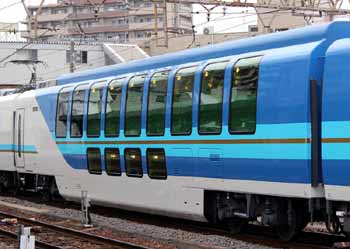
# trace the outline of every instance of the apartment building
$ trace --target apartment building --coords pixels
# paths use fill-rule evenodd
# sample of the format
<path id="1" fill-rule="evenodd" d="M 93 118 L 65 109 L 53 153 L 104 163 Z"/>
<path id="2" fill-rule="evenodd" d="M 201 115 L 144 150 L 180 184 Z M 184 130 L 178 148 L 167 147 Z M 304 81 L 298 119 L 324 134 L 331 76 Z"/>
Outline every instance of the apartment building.
<path id="1" fill-rule="evenodd" d="M 108 40 L 112 39 L 119 43 L 132 42 L 137 42 L 138 40 L 149 39 L 154 33 L 155 19 L 157 15 L 158 37 L 163 35 L 164 16 L 167 16 L 167 27 L 169 35 L 187 34 L 192 32 L 192 4 L 179 4 L 167 3 L 167 15 L 164 15 L 164 8 L 159 4 L 155 11 L 154 4 L 149 0 L 58 0 L 56 4 L 50 4 L 44 5 L 41 11 L 38 15 L 38 38 L 43 41 L 62 39 L 71 40 L 69 39 L 95 41 Z M 25 32 L 21 35 L 25 38 L 33 37 L 34 22 L 30 24 L 26 19 L 28 27 L 32 32 Z M 38 6 L 29 6 L 29 9 L 33 15 L 38 12 Z"/>

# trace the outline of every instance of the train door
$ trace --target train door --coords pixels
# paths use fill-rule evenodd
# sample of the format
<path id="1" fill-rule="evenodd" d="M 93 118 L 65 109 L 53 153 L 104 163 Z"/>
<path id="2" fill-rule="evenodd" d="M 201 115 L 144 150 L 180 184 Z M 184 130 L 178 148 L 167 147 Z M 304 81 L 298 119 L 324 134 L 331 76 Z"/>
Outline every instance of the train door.
<path id="1" fill-rule="evenodd" d="M 14 149 L 14 159 L 15 167 L 20 168 L 24 168 L 25 164 L 24 151 L 24 123 L 25 111 L 22 107 L 21 109 L 17 109 L 14 114 L 14 124 L 13 129 L 14 127 L 13 135 L 14 135 L 13 139 Z"/>

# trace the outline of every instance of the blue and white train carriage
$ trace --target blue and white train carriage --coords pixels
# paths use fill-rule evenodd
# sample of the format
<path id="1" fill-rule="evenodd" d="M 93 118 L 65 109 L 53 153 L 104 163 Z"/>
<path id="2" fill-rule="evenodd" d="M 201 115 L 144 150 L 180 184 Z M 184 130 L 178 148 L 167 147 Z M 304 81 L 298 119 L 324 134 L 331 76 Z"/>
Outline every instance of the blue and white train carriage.
<path id="1" fill-rule="evenodd" d="M 349 143 L 350 115 L 346 108 L 350 103 L 349 69 L 350 53 L 350 22 L 335 22 L 329 24 L 272 34 L 145 59 L 61 77 L 58 86 L 0 97 L 0 136 L 1 186 L 6 188 L 15 187 L 59 194 L 67 200 L 79 200 L 82 190 L 88 191 L 93 204 L 97 204 L 171 216 L 218 223 L 226 222 L 234 232 L 240 231 L 248 221 L 259 218 L 263 224 L 278 227 L 280 238 L 289 239 L 306 226 L 311 217 L 318 220 L 328 214 L 327 223 L 338 223 L 337 211 L 342 211 L 347 222 L 350 193 Z"/>

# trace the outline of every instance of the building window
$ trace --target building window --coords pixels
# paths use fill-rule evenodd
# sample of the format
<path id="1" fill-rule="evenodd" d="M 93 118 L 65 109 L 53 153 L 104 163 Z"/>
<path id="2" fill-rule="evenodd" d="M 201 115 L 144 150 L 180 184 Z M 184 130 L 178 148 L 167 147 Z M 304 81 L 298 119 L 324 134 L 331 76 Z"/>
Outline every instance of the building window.
<path id="1" fill-rule="evenodd" d="M 111 82 L 108 87 L 107 92 L 106 108 L 105 113 L 105 135 L 106 137 L 117 136 L 119 135 L 120 121 L 121 102 L 122 94 L 122 83 L 123 83 L 125 79 L 118 79 Z"/>
<path id="2" fill-rule="evenodd" d="M 202 72 L 201 87 L 199 109 L 199 123 L 198 127 L 201 134 L 220 134 L 222 127 L 222 111 L 223 89 L 224 83 L 225 69 L 227 62 L 221 62 L 208 65 Z"/>
<path id="3" fill-rule="evenodd" d="M 116 9 L 116 7 L 112 6 L 108 6 L 106 9 L 106 11 L 115 11 Z"/>
<path id="4" fill-rule="evenodd" d="M 87 64 L 88 62 L 88 51 L 76 51 L 73 57 L 75 62 L 79 64 Z M 70 50 L 67 50 L 66 53 L 66 63 L 70 63 L 71 61 L 71 54 Z"/>
<path id="5" fill-rule="evenodd" d="M 106 148 L 104 154 L 106 171 L 108 175 L 119 176 L 121 175 L 120 156 L 119 149 L 115 148 Z"/>
<path id="6" fill-rule="evenodd" d="M 88 172 L 91 174 L 102 174 L 101 164 L 101 160 L 100 149 L 98 148 L 88 148 L 87 151 L 88 170 Z"/>
<path id="7" fill-rule="evenodd" d="M 254 133 L 256 128 L 256 120 L 257 98 L 257 90 L 258 80 L 259 64 L 262 56 L 241 59 L 236 63 L 233 69 L 233 74 L 231 88 L 231 95 L 230 114 L 229 129 L 231 133 Z"/>
<path id="8" fill-rule="evenodd" d="M 187 135 L 191 133 L 192 129 L 192 108 L 193 100 L 192 102 L 193 94 L 193 88 L 195 76 L 195 72 L 197 67 L 190 67 L 188 68 L 180 69 L 175 76 L 172 97 L 172 102 L 171 125 L 171 133 L 174 135 Z"/>
<path id="9" fill-rule="evenodd" d="M 62 89 L 61 89 L 58 95 L 58 98 L 56 112 L 56 127 L 55 131 L 56 133 L 56 137 L 60 138 L 64 138 L 66 137 L 67 129 L 67 124 L 68 110 L 69 104 L 70 88 L 64 88 Z"/>
<path id="10" fill-rule="evenodd" d="M 87 64 L 88 62 L 88 52 L 86 51 L 81 51 L 81 63 L 83 64 Z"/>
<path id="11" fill-rule="evenodd" d="M 141 114 L 142 106 L 143 88 L 144 82 L 146 75 L 139 75 L 141 76 L 136 76 L 130 79 L 128 85 L 126 105 L 125 118 L 125 136 L 139 136 L 141 131 Z"/>
<path id="12" fill-rule="evenodd" d="M 51 21 L 51 26 L 54 28 L 60 26 L 61 24 L 61 22 L 59 21 L 53 21 L 52 23 Z"/>
<path id="13" fill-rule="evenodd" d="M 141 158 L 141 153 L 140 149 L 125 149 L 124 154 L 125 159 L 126 171 L 127 176 L 134 177 L 142 177 L 143 175 L 142 165 Z"/>
<path id="14" fill-rule="evenodd" d="M 148 104 L 147 121 L 147 135 L 163 135 L 165 127 L 165 117 L 166 99 L 167 93 L 168 79 L 169 71 L 165 72 L 161 72 L 154 74 L 150 81 L 149 86 Z"/>
<path id="15" fill-rule="evenodd" d="M 167 175 L 166 162 L 164 149 L 147 149 L 147 156 L 148 174 L 150 178 L 155 179 L 166 179 Z"/>
<path id="16" fill-rule="evenodd" d="M 141 38 L 145 37 L 145 33 L 143 32 L 136 32 L 136 36 L 137 38 Z"/>
<path id="17" fill-rule="evenodd" d="M 100 123 L 101 121 L 102 103 L 103 88 L 105 84 L 104 82 L 102 83 L 96 83 L 92 85 L 89 94 L 88 105 L 88 109 L 87 130 L 87 136 L 90 137 L 96 137 L 100 136 Z"/>
<path id="18" fill-rule="evenodd" d="M 71 124 L 70 129 L 71 137 L 81 137 L 83 133 L 83 122 L 84 102 L 85 94 L 87 86 L 88 85 L 81 85 L 77 87 L 76 87 L 73 93 L 72 107 L 71 114 Z"/>

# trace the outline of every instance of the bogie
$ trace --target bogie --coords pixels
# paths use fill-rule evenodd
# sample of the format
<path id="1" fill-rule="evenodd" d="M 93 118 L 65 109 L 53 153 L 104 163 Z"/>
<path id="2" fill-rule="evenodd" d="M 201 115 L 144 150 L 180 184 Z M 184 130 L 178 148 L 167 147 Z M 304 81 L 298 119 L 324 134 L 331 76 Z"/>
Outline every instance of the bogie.
<path id="1" fill-rule="evenodd" d="M 305 228 L 310 220 L 307 201 L 302 199 L 297 199 L 277 197 L 256 195 L 206 191 L 205 194 L 207 201 L 206 203 L 211 205 L 212 209 L 214 203 L 215 203 L 218 220 L 218 223 L 224 223 L 232 233 L 238 233 L 244 231 L 249 221 L 258 221 L 263 225 L 275 228 L 276 232 L 281 239 L 287 241 L 291 240 L 297 236 L 299 232 Z M 210 207 L 209 205 L 205 206 L 205 210 Z"/>

